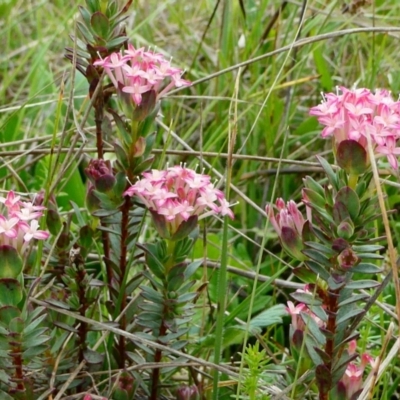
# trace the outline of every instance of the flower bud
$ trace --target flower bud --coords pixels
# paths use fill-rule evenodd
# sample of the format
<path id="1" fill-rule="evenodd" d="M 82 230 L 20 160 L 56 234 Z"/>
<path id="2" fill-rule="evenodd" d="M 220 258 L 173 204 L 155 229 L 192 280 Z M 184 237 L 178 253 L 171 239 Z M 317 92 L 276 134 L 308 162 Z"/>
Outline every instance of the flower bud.
<path id="1" fill-rule="evenodd" d="M 200 399 L 200 397 L 197 386 L 195 385 L 191 385 L 193 386 L 184 386 L 180 387 L 177 391 L 177 395 L 176 399 L 179 400 L 196 400 Z"/>
<path id="2" fill-rule="evenodd" d="M 87 176 L 94 185 L 97 190 L 102 193 L 106 193 L 113 189 L 115 182 L 115 178 L 109 161 L 101 160 L 91 160 L 87 168 L 85 168 L 85 172 Z"/>
<path id="3" fill-rule="evenodd" d="M 347 270 L 354 266 L 358 263 L 360 259 L 352 249 L 353 248 L 349 247 L 347 248 L 341 252 L 337 258 L 339 265 L 342 269 Z"/>

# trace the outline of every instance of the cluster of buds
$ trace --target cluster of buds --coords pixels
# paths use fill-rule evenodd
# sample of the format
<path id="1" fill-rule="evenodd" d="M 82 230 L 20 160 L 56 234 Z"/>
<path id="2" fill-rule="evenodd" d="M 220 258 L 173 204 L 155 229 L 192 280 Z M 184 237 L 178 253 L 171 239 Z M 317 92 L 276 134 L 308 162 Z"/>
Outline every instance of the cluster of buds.
<path id="1" fill-rule="evenodd" d="M 376 366 L 376 361 L 370 354 L 365 353 L 360 356 L 361 359 L 359 363 L 350 362 L 347 367 L 342 379 L 338 382 L 337 387 L 338 394 L 342 394 L 341 398 L 348 400 L 357 399 L 362 389 L 364 381 L 363 378 L 364 372 L 367 365 L 370 364 L 373 370 Z M 350 356 L 356 353 L 356 347 L 357 345 L 355 340 L 352 340 L 349 344 L 348 352 Z"/>
<path id="2" fill-rule="evenodd" d="M 95 61 L 93 65 L 103 67 L 118 92 L 126 93 L 130 95 L 134 104 L 138 106 L 142 103 L 142 94 L 154 91 L 158 100 L 174 87 L 188 86 L 192 83 L 182 78 L 182 70 L 172 67 L 170 62 L 165 59 L 163 55 L 143 48 L 135 49 L 133 45 L 128 44 L 128 49 L 122 52 L 113 53 L 105 58 Z M 170 80 L 163 89 L 162 87 L 165 80 Z"/>
<path id="3" fill-rule="evenodd" d="M 282 198 L 278 198 L 275 204 L 278 212 L 275 215 L 272 205 L 268 204 L 265 209 L 271 223 L 279 237 L 283 247 L 290 255 L 299 260 L 303 260 L 304 256 L 301 252 L 303 248 L 302 235 L 303 228 L 306 221 L 293 200 L 288 201 L 286 204 Z"/>
<path id="4" fill-rule="evenodd" d="M 376 154 L 386 156 L 391 166 L 397 171 L 398 165 L 397 156 L 400 155 L 400 147 L 397 147 L 397 142 L 400 137 L 400 101 L 394 101 L 390 93 L 386 90 L 377 90 L 373 93 L 367 89 L 350 90 L 342 87 L 340 88 L 341 94 L 329 93 L 324 95 L 324 101 L 319 105 L 311 108 L 310 115 L 317 116 L 319 122 L 326 127 L 322 131 L 322 137 L 328 137 L 333 136 L 336 144 L 336 151 L 341 142 L 350 140 L 356 142 L 366 150 L 367 145 L 367 137 L 369 135 Z"/>
<path id="5" fill-rule="evenodd" d="M 21 201 L 21 198 L 12 191 L 9 191 L 5 197 L 0 197 L 0 203 L 2 203 L 4 207 L 4 211 L 0 216 L 0 245 L 8 245 L 14 247 L 20 254 L 24 253 L 32 239 L 44 240 L 49 237 L 49 233 L 39 229 L 39 219 L 42 215 L 46 207 L 33 205 L 33 203 Z"/>
<path id="6" fill-rule="evenodd" d="M 163 170 L 153 170 L 143 173 L 143 178 L 130 187 L 124 194 L 130 196 L 136 195 L 152 213 L 154 219 L 160 234 L 164 237 L 169 237 L 177 232 L 182 223 L 194 217 L 196 221 L 212 214 L 228 215 L 232 220 L 234 216 L 228 202 L 225 198 L 223 192 L 215 188 L 208 175 L 200 174 L 191 169 L 186 168 L 182 166 L 176 166 Z"/>

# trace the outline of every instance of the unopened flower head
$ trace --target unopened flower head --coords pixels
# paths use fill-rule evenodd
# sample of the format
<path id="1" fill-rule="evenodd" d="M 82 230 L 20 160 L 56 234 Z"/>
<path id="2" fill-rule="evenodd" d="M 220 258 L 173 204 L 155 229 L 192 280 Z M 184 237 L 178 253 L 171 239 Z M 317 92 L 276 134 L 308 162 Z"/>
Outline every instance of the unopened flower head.
<path id="1" fill-rule="evenodd" d="M 386 156 L 391 166 L 397 170 L 398 166 L 397 156 L 400 155 L 400 147 L 397 147 L 397 143 L 400 136 L 400 101 L 394 101 L 390 93 L 385 90 L 377 90 L 373 93 L 367 89 L 362 89 L 350 90 L 341 86 L 337 94 L 331 93 L 325 94 L 322 104 L 311 108 L 310 114 L 316 116 L 321 124 L 325 126 L 322 132 L 322 137 L 328 137 L 333 136 L 337 145 L 344 140 L 352 140 L 357 142 L 366 149 L 367 143 L 367 135 L 370 135 L 373 146 L 376 154 Z"/>
<path id="2" fill-rule="evenodd" d="M 303 227 L 306 221 L 293 200 L 288 201 L 286 204 L 282 198 L 277 198 L 275 205 L 277 209 L 276 215 L 272 205 L 268 204 L 265 209 L 270 221 L 278 235 L 281 241 L 282 245 L 288 253 L 297 259 L 303 260 L 304 256 L 301 252 L 303 248 L 302 237 L 302 233 Z"/>
<path id="3" fill-rule="evenodd" d="M 16 195 L 13 191 L 9 191 L 5 197 L 0 196 L 0 201 L 3 205 L 3 209 L 0 215 L 0 245 L 7 245 L 12 246 L 18 250 L 21 254 L 25 251 L 32 239 L 43 240 L 47 239 L 49 237 L 49 233 L 39 229 L 39 219 L 42 215 L 46 207 L 35 205 L 31 202 L 25 202 L 21 200 L 20 196 Z"/>
<path id="4" fill-rule="evenodd" d="M 143 177 L 126 191 L 125 195 L 131 196 L 135 195 L 140 198 L 147 208 L 161 217 L 165 222 L 169 233 L 174 234 L 182 223 L 193 216 L 197 216 L 201 219 L 210 214 L 228 215 L 232 220 L 234 216 L 222 192 L 214 187 L 208 175 L 200 174 L 191 169 L 180 166 L 176 166 L 163 170 L 153 170 L 143 173 Z"/>
<path id="5" fill-rule="evenodd" d="M 136 49 L 133 45 L 129 44 L 128 49 L 123 52 L 113 53 L 105 58 L 95 61 L 94 65 L 103 67 L 116 89 L 121 91 L 130 95 L 134 104 L 139 105 L 142 103 L 143 94 L 154 90 L 158 99 L 175 87 L 189 86 L 191 84 L 189 81 L 182 79 L 183 72 L 181 69 L 172 67 L 170 61 L 166 60 L 162 54 L 142 48 Z"/>

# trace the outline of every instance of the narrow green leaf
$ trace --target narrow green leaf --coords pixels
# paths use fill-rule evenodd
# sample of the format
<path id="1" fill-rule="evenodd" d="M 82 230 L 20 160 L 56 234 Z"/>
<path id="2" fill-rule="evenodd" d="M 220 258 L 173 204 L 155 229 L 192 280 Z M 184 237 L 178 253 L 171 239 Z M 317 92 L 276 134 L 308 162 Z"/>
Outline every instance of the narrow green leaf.
<path id="1" fill-rule="evenodd" d="M 309 268 L 322 279 L 326 281 L 330 278 L 330 274 L 319 264 L 318 263 L 311 260 L 307 261 L 304 261 L 308 268 Z"/>
<path id="2" fill-rule="evenodd" d="M 351 268 L 351 272 L 354 273 L 377 274 L 383 272 L 383 268 L 380 268 L 375 265 L 371 263 L 361 263 Z"/>
<path id="3" fill-rule="evenodd" d="M 337 325 L 341 324 L 346 321 L 354 317 L 363 313 L 365 313 L 365 310 L 357 308 L 358 309 L 352 309 L 351 311 L 347 312 L 343 315 L 340 315 L 340 310 L 339 313 L 338 318 L 336 322 Z"/>
<path id="4" fill-rule="evenodd" d="M 353 281 L 347 284 L 346 283 L 346 288 L 349 289 L 357 290 L 358 289 L 367 289 L 379 286 L 381 284 L 380 283 L 374 280 L 360 280 L 358 281 Z"/>

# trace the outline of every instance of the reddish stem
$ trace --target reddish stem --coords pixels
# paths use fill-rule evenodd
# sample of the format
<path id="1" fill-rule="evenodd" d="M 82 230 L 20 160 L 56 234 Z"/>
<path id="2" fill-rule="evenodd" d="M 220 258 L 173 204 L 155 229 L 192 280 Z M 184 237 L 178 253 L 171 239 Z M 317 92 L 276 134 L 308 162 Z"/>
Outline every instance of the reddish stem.
<path id="1" fill-rule="evenodd" d="M 121 237 L 120 242 L 121 244 L 120 261 L 119 267 L 120 271 L 120 278 L 119 286 L 122 291 L 122 299 L 120 309 L 122 312 L 125 308 L 127 303 L 126 300 L 127 299 L 125 283 L 126 282 L 127 264 L 127 251 L 129 231 L 128 230 L 129 219 L 130 199 L 127 195 L 123 204 L 120 209 L 122 214 L 121 219 Z M 119 368 L 125 368 L 125 339 L 124 335 L 119 337 L 118 348 L 120 357 L 119 362 Z M 126 320 L 126 314 L 124 313 L 120 320 L 120 329 L 126 330 L 127 321 Z"/>

